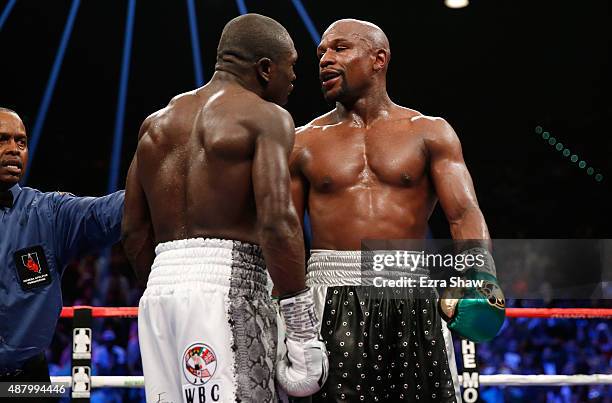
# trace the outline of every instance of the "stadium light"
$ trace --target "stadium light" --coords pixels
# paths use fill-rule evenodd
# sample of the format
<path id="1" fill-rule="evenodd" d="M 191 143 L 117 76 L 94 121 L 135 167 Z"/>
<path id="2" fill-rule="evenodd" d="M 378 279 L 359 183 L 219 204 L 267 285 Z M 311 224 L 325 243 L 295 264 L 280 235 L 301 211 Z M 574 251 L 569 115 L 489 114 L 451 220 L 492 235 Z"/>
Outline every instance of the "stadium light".
<path id="1" fill-rule="evenodd" d="M 461 8 L 463 8 L 469 5 L 469 0 L 445 0 L 445 5 L 450 8 L 456 9 Z"/>

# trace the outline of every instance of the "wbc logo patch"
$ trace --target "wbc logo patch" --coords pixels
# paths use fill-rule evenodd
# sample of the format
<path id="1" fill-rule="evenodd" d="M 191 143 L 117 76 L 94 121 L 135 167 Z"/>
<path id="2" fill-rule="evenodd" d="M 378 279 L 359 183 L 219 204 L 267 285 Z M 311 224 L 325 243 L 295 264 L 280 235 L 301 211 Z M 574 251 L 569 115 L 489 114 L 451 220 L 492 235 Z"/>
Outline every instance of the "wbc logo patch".
<path id="1" fill-rule="evenodd" d="M 183 357 L 183 372 L 185 377 L 191 384 L 198 385 L 204 384 L 210 380 L 216 371 L 217 365 L 217 359 L 216 355 L 210 346 L 202 343 L 194 343 L 185 350 Z"/>
<path id="2" fill-rule="evenodd" d="M 42 246 L 35 246 L 19 250 L 14 253 L 14 261 L 17 271 L 18 279 L 23 290 L 27 291 L 39 288 L 51 283 L 51 277 L 45 254 Z"/>
<path id="3" fill-rule="evenodd" d="M 210 402 L 214 402 L 223 401 L 222 391 L 220 379 L 211 381 L 217 370 L 218 362 L 217 356 L 213 349 L 208 345 L 203 343 L 194 343 L 185 349 L 182 359 L 182 364 L 183 374 L 185 378 L 189 383 L 183 385 L 183 403 Z"/>

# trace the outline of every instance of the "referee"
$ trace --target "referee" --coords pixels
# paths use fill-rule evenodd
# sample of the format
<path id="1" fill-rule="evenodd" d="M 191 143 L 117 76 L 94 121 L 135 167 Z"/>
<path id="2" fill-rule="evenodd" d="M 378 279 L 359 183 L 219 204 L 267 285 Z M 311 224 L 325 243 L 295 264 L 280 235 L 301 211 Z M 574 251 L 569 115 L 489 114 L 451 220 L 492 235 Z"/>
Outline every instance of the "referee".
<path id="1" fill-rule="evenodd" d="M 50 382 L 48 367 L 45 357 L 45 349 L 50 345 L 62 307 L 61 277 L 68 262 L 77 256 L 111 245 L 119 240 L 124 197 L 124 192 L 120 191 L 104 197 L 76 197 L 70 194 L 55 192 L 44 193 L 38 190 L 26 187 L 22 188 L 18 183 L 26 169 L 28 158 L 28 142 L 24 124 L 15 111 L 0 107 L 0 356 L 0 382 Z"/>

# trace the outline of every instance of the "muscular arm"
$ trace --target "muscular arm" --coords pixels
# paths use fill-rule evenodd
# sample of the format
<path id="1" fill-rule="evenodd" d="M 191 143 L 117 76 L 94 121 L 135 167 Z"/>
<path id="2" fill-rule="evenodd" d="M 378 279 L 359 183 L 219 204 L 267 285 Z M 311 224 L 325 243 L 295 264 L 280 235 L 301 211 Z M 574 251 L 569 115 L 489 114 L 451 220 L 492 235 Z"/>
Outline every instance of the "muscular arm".
<path id="1" fill-rule="evenodd" d="M 122 226 L 122 242 L 127 257 L 135 271 L 141 284 L 146 285 L 151 266 L 155 257 L 154 246 L 155 248 L 155 239 L 149 210 L 145 194 L 140 182 L 138 175 L 138 159 L 136 153 L 129 168 L 126 185 L 125 205 Z M 143 136 L 146 131 L 148 124 L 146 119 L 141 128 L 139 139 Z"/>
<path id="2" fill-rule="evenodd" d="M 292 198 L 301 226 L 303 222 L 305 210 L 308 190 L 308 183 L 301 169 L 300 162 L 302 147 L 299 136 L 301 127 L 296 130 L 296 138 L 295 145 L 293 148 L 289 162 L 289 166 L 291 178 L 291 190 Z"/>
<path id="3" fill-rule="evenodd" d="M 489 240 L 489 235 L 486 223 L 477 201 L 472 180 L 464 161 L 459 140 L 451 126 L 445 121 L 441 119 L 435 119 L 428 122 L 431 128 L 430 135 L 426 141 L 430 159 L 430 172 L 433 183 L 442 208 L 449 222 L 453 239 L 468 239 Z"/>
<path id="4" fill-rule="evenodd" d="M 274 282 L 275 288 L 281 296 L 303 290 L 305 286 L 304 252 L 302 231 L 298 217 L 291 201 L 290 180 L 288 157 L 293 145 L 294 137 L 294 129 L 293 122 L 289 114 L 279 108 L 269 112 L 265 118 L 258 119 L 257 137 L 252 172 L 252 177 L 257 211 L 259 240 L 269 272 Z"/>

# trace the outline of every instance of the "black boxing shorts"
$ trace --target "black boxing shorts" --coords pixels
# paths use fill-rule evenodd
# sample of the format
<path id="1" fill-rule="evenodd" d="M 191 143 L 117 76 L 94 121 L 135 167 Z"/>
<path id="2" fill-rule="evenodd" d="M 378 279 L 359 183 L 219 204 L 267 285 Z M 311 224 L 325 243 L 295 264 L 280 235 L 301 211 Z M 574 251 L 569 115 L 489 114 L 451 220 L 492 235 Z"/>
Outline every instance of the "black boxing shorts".
<path id="1" fill-rule="evenodd" d="M 308 264 L 307 284 L 314 291 L 317 313 L 321 321 L 321 334 L 327 346 L 330 363 L 329 376 L 323 388 L 312 398 L 312 402 L 461 402 L 456 366 L 450 333 L 437 311 L 437 292 L 433 289 L 376 287 L 372 282 L 364 282 L 360 251 L 343 251 L 313 250 Z M 424 268 L 408 273 L 412 276 L 428 275 Z"/>

